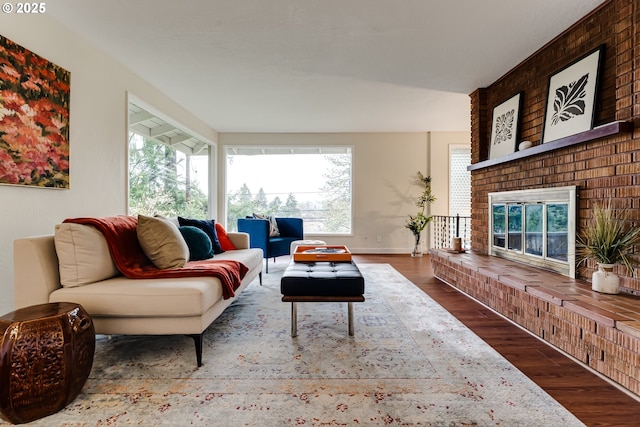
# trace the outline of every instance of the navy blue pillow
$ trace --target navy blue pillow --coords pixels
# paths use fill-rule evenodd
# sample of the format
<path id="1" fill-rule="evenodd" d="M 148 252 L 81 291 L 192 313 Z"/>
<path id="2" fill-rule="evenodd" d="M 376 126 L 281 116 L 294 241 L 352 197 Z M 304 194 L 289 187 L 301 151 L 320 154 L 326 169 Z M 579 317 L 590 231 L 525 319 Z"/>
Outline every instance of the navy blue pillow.
<path id="1" fill-rule="evenodd" d="M 215 220 L 207 220 L 191 219 L 180 217 L 178 217 L 179 225 L 182 226 L 193 226 L 198 228 L 205 232 L 210 239 L 212 243 L 213 251 L 216 255 L 224 252 L 220 244 L 217 234 L 215 226 Z"/>
<path id="2" fill-rule="evenodd" d="M 192 261 L 208 259 L 214 256 L 211 240 L 205 232 L 198 228 L 193 226 L 180 226 L 179 229 L 189 249 L 190 255 L 189 260 Z"/>

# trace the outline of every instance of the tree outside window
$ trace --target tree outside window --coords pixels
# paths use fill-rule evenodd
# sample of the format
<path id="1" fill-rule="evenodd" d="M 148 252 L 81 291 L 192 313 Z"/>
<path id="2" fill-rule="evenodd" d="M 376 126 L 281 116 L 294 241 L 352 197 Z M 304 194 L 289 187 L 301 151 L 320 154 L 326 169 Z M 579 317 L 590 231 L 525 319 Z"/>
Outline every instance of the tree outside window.
<path id="1" fill-rule="evenodd" d="M 129 214 L 134 215 L 141 214 L 150 216 L 157 215 L 172 217 L 178 216 L 203 219 L 208 218 L 208 149 L 204 155 L 190 156 L 155 140 L 130 132 L 129 137 Z"/>

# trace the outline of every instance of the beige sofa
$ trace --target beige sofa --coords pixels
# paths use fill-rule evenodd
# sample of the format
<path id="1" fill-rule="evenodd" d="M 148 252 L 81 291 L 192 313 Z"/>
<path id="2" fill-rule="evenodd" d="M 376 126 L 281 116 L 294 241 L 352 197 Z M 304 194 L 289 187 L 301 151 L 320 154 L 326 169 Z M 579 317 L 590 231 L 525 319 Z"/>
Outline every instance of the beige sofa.
<path id="1" fill-rule="evenodd" d="M 203 277 L 148 279 L 130 279 L 121 275 L 113 263 L 103 235 L 91 226 L 74 224 L 75 234 L 65 243 L 73 249 L 62 254 L 65 262 L 60 263 L 56 247 L 60 250 L 59 225 L 56 229 L 56 235 L 48 235 L 22 238 L 14 241 L 14 291 L 16 308 L 51 302 L 72 302 L 81 304 L 92 317 L 97 334 L 154 335 L 187 334 L 195 340 L 198 367 L 202 365 L 202 347 L 204 331 L 238 296 L 256 277 L 262 278 L 263 255 L 261 249 L 250 249 L 248 233 L 228 233 L 229 238 L 237 249 L 215 255 L 214 259 L 224 259 L 240 261 L 249 268 L 233 298 L 224 299 L 220 280 L 213 277 Z"/>

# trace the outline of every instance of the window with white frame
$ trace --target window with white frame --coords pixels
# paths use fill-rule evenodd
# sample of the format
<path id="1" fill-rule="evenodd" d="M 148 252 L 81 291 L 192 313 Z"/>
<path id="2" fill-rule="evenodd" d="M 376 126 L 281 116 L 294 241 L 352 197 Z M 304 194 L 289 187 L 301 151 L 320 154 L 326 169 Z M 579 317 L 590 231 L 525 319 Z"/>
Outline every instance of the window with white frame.
<path id="1" fill-rule="evenodd" d="M 210 147 L 207 143 L 131 102 L 129 102 L 129 207 L 129 214 L 158 215 L 174 217 L 179 216 L 202 219 L 209 219 L 209 183 Z"/>
<path id="2" fill-rule="evenodd" d="M 237 226 L 237 219 L 255 213 L 286 217 L 299 217 L 304 219 L 305 234 L 334 234 L 341 235 L 350 234 L 352 229 L 352 148 L 343 146 L 299 147 L 269 146 L 226 146 L 224 150 L 225 154 L 225 172 L 227 228 L 233 231 Z"/>
<path id="3" fill-rule="evenodd" d="M 471 175 L 467 168 L 471 163 L 471 150 L 469 146 L 465 145 L 452 145 L 450 148 L 450 162 L 449 215 L 453 216 L 458 215 L 466 217 L 470 216 L 471 212 Z"/>

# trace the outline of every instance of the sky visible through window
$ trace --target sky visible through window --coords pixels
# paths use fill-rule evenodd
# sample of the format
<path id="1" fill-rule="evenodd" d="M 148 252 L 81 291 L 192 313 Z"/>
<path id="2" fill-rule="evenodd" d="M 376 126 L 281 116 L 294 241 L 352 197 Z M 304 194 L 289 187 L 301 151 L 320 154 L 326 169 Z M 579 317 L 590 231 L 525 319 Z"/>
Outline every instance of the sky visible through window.
<path id="1" fill-rule="evenodd" d="M 227 162 L 227 193 L 239 190 L 245 183 L 254 196 L 262 188 L 270 201 L 277 196 L 284 201 L 290 193 L 294 193 L 298 202 L 316 201 L 321 193 L 320 188 L 325 184 L 324 173 L 332 165 L 326 160 L 324 155 L 314 154 L 303 154 L 295 155 L 295 159 L 290 155 L 280 155 L 274 154 L 261 156 L 233 155 L 233 162 Z"/>
<path id="2" fill-rule="evenodd" d="M 233 227 L 238 218 L 256 213 L 284 217 L 301 217 L 304 221 L 306 233 L 320 233 L 343 234 L 351 232 L 351 150 L 344 147 L 270 148 L 281 152 L 269 152 L 269 148 L 251 147 L 233 147 L 226 151 L 226 191 L 227 225 Z"/>

